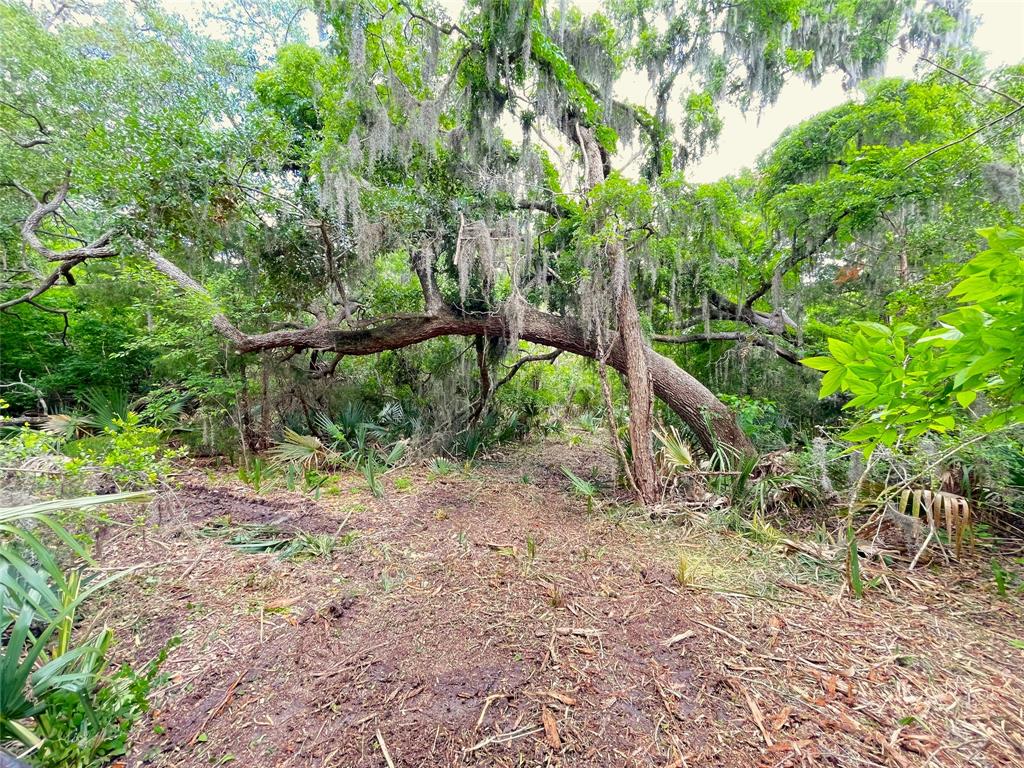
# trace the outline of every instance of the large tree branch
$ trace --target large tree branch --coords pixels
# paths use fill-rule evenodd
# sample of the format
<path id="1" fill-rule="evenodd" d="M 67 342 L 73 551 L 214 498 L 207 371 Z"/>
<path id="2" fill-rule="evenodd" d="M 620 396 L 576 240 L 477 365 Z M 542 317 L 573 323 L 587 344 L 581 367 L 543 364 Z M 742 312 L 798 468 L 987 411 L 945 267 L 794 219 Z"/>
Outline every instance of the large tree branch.
<path id="1" fill-rule="evenodd" d="M 39 308 L 40 306 L 34 300 L 54 286 L 62 277 L 70 281 L 70 275 L 71 269 L 84 262 L 86 258 L 82 258 L 66 261 L 59 267 L 40 281 L 32 288 L 21 295 L 9 300 L 0 303 L 0 311 L 4 311 L 23 303 L 27 303 Z"/>
<path id="2" fill-rule="evenodd" d="M 817 254 L 836 234 L 841 223 L 852 211 L 848 210 L 843 212 L 810 247 L 797 247 L 795 234 L 793 246 L 789 255 L 773 269 L 773 276 L 762 281 L 745 299 L 742 306 L 747 309 L 766 295 L 771 289 L 775 273 L 784 275 L 805 261 Z"/>
<path id="3" fill-rule="evenodd" d="M 682 344 L 719 341 L 734 341 L 756 345 L 771 351 L 782 359 L 793 364 L 800 364 L 800 355 L 793 351 L 775 343 L 765 336 L 739 331 L 728 331 L 724 332 L 717 332 L 674 335 L 655 334 L 652 338 L 657 342 L 676 344 Z"/>
<path id="4" fill-rule="evenodd" d="M 960 144 L 967 141 L 974 136 L 983 131 L 1024 111 L 1024 103 L 1009 111 L 993 119 L 955 140 L 946 143 L 930 151 L 908 163 L 902 170 L 906 171 L 922 161 L 944 150 Z"/>
<path id="5" fill-rule="evenodd" d="M 516 202 L 516 208 L 523 210 L 537 210 L 548 214 L 556 218 L 568 218 L 571 214 L 569 210 L 552 201 L 546 201 L 528 200 L 524 199 Z"/>
<path id="6" fill-rule="evenodd" d="M 707 296 L 707 314 L 709 319 L 714 320 L 737 322 L 782 337 L 789 337 L 799 330 L 797 325 L 782 308 L 769 312 L 754 309 L 745 303 L 741 304 L 730 299 L 715 291 L 710 291 Z M 689 319 L 683 324 L 683 328 L 691 327 L 700 323 L 704 316 L 704 312 L 694 308 Z"/>
<path id="7" fill-rule="evenodd" d="M 107 231 L 92 241 L 71 249 L 56 251 L 46 245 L 40 238 L 38 233 L 43 222 L 49 217 L 56 217 L 61 206 L 65 203 L 70 184 L 70 175 L 66 174 L 59 186 L 49 195 L 40 200 L 28 188 L 13 180 L 9 183 L 31 201 L 35 207 L 26 217 L 21 229 L 21 236 L 26 245 L 48 261 L 60 264 L 57 268 L 19 296 L 0 303 L 1 312 L 20 304 L 27 303 L 43 310 L 66 315 L 63 311 L 41 306 L 35 300 L 64 278 L 69 284 L 73 284 L 72 269 L 91 259 L 114 257 L 117 252 L 111 244 L 113 232 Z M 1 286 L 7 288 L 20 285 L 20 281 L 11 285 Z"/>
<path id="8" fill-rule="evenodd" d="M 50 134 L 50 131 L 37 115 L 12 103 L 0 99 L 0 105 L 8 108 L 31 120 L 35 123 L 37 132 L 45 136 Z"/>
<path id="9" fill-rule="evenodd" d="M 502 313 L 467 313 L 445 304 L 433 275 L 433 249 L 427 244 L 412 257 L 412 266 L 420 281 L 424 299 L 425 313 L 388 319 L 377 318 L 370 327 L 343 329 L 325 315 L 310 326 L 252 334 L 244 333 L 221 312 L 212 317 L 213 328 L 232 343 L 239 354 L 282 348 L 297 350 L 329 350 L 341 355 L 368 355 L 406 347 L 445 335 L 517 338 L 601 361 L 628 376 L 638 356 L 645 368 L 655 395 L 667 403 L 688 425 L 708 452 L 719 443 L 730 444 L 742 452 L 750 450 L 749 439 L 741 432 L 731 412 L 698 381 L 644 342 L 624 343 L 623 334 L 607 332 L 595 338 L 571 320 L 525 305 L 517 309 L 517 327 L 514 334 Z M 66 251 L 54 251 L 39 240 L 36 232 L 43 219 L 56 214 L 68 193 L 69 181 L 67 177 L 50 199 L 39 200 L 24 187 L 18 186 L 36 205 L 22 230 L 28 244 L 49 260 L 61 262 L 60 267 L 43 284 L 9 304 L 31 302 L 84 260 L 116 255 L 110 232 L 88 245 Z M 140 252 L 148 256 L 155 268 L 189 293 L 208 297 L 205 288 L 176 266 L 140 243 Z M 590 167 L 590 181 L 600 180 L 603 172 L 601 155 L 588 129 L 581 129 L 579 136 Z M 597 339 L 615 339 L 609 344 L 599 345 Z"/>

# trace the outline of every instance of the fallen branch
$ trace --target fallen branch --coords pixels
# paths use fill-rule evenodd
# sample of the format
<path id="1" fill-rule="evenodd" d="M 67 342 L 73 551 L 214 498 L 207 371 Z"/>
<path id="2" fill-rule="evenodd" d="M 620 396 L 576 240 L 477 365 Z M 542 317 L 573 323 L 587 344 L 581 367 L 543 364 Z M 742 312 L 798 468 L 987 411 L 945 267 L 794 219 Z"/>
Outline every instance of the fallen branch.
<path id="1" fill-rule="evenodd" d="M 393 761 L 388 748 L 381 731 L 377 728 L 376 733 L 376 739 L 380 748 L 388 768 L 395 768 L 395 765 Z"/>
<path id="2" fill-rule="evenodd" d="M 529 725 L 510 732 L 489 737 L 481 741 L 475 745 L 465 750 L 466 754 L 472 753 L 492 744 L 500 744 L 510 742 L 517 739 L 544 731 L 544 726 Z"/>

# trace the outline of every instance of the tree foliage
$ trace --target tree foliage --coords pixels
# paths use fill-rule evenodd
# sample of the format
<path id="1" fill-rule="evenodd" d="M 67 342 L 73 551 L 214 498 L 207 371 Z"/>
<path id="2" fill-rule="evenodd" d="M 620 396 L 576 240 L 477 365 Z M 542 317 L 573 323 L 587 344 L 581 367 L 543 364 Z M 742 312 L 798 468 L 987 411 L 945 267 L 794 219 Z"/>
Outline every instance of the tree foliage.
<path id="1" fill-rule="evenodd" d="M 847 439 L 862 446 L 868 456 L 877 445 L 894 446 L 898 440 L 909 443 L 930 431 L 945 433 L 956 429 L 985 432 L 1024 422 L 1024 228 L 996 229 L 981 230 L 990 247 L 967 262 L 960 271 L 959 280 L 950 293 L 960 306 L 940 316 L 935 327 L 922 329 L 904 321 L 889 325 L 861 320 L 848 340 L 828 339 L 829 357 L 807 358 L 803 364 L 824 371 L 820 394 L 823 398 L 843 390 L 853 396 L 844 406 L 859 413 L 859 423 L 844 434 Z"/>

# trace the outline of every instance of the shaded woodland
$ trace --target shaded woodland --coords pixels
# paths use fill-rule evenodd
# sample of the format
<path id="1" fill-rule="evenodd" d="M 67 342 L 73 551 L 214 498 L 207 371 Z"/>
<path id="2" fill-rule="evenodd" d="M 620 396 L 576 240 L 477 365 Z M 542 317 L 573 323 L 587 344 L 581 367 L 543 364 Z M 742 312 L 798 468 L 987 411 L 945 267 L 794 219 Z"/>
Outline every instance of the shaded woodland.
<path id="1" fill-rule="evenodd" d="M 635 0 L 585 4 L 474 0 L 456 8 L 409 0 L 223 2 L 191 6 L 0 1 L 0 754 L 38 766 L 319 765 L 364 766 L 1023 765 L 1024 549 L 1024 64 L 992 68 L 971 42 L 977 22 L 966 0 Z M 849 101 L 793 124 L 745 170 L 710 183 L 692 181 L 694 164 L 718 150 L 727 106 L 755 115 L 774 104 L 789 81 L 821 82 L 840 73 Z M 913 78 L 884 76 L 893 59 L 914 62 Z"/>

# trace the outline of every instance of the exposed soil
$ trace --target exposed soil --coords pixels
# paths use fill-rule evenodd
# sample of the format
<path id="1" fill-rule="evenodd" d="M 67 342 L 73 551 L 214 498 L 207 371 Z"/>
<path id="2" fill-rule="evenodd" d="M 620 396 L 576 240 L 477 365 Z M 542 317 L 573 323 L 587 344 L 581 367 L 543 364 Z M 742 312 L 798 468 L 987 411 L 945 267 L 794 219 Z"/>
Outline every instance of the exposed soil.
<path id="1" fill-rule="evenodd" d="M 436 766 L 995 766 L 1024 765 L 1024 652 L 1012 642 L 1024 638 L 1020 600 L 998 600 L 974 570 L 988 567 L 984 559 L 923 571 L 888 571 L 862 602 L 841 595 L 841 578 L 820 565 L 709 527 L 620 519 L 571 496 L 561 465 L 583 475 L 610 475 L 609 458 L 599 447 L 544 443 L 442 478 L 414 468 L 387 476 L 384 498 L 371 497 L 361 476 L 345 473 L 321 500 L 279 491 L 258 496 L 228 475 L 191 473 L 180 490 L 150 510 L 149 521 L 109 530 L 102 546 L 105 568 L 146 565 L 100 602 L 101 618 L 118 629 L 118 653 L 139 663 L 150 659 L 174 636 L 182 639 L 163 667 L 171 679 L 156 695 L 153 717 L 139 726 L 130 765 L 177 766 Z M 248 554 L 202 532 L 215 520 L 323 533 L 359 532 L 355 542 L 326 558 L 296 562 L 271 554 Z M 680 584 L 680 557 L 689 572 Z"/>

